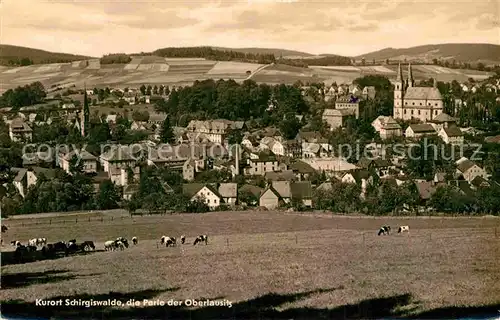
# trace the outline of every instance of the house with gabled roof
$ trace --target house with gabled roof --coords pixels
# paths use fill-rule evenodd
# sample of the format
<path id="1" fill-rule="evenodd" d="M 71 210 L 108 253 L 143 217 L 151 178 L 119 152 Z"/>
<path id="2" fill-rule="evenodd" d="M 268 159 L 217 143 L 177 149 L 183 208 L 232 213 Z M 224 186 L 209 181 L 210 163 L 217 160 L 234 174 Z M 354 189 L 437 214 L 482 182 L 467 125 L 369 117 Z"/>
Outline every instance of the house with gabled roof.
<path id="1" fill-rule="evenodd" d="M 30 187 L 36 184 L 39 178 L 43 176 L 48 179 L 53 179 L 56 175 L 56 169 L 51 169 L 39 167 L 31 167 L 29 168 L 22 168 L 18 170 L 16 175 L 14 178 L 13 183 L 15 187 L 18 191 L 21 196 L 25 197 Z"/>
<path id="2" fill-rule="evenodd" d="M 438 136 L 447 144 L 456 145 L 460 145 L 464 144 L 464 135 L 460 129 L 457 126 L 454 125 L 450 126 L 441 128 L 439 132 L 438 131 Z"/>
<path id="3" fill-rule="evenodd" d="M 274 181 L 268 185 L 261 194 L 259 200 L 260 207 L 265 207 L 269 209 L 275 209 L 285 204 L 290 204 L 294 200 L 301 201 L 305 207 L 312 207 L 312 187 L 309 181 L 292 182 L 288 181 Z"/>
<path id="4" fill-rule="evenodd" d="M 467 181 L 470 182 L 474 180 L 475 178 L 479 176 L 487 180 L 488 176 L 485 170 L 472 161 L 471 160 L 462 158 L 457 163 L 457 167 L 456 174 L 457 178 L 461 176 Z"/>
<path id="5" fill-rule="evenodd" d="M 78 161 L 82 161 L 83 171 L 89 173 L 93 172 L 97 172 L 97 166 L 98 162 L 97 157 L 85 150 L 74 150 L 64 154 L 59 154 L 59 165 L 65 172 L 70 173 L 70 163 L 73 157 L 77 157 Z"/>
<path id="6" fill-rule="evenodd" d="M 9 136 L 12 141 L 31 141 L 32 139 L 32 133 L 33 131 L 31 127 L 25 122 L 21 119 L 19 118 L 15 118 L 17 119 L 12 120 L 10 124 L 9 125 Z"/>
<path id="7" fill-rule="evenodd" d="M 262 188 L 249 184 L 244 184 L 238 191 L 238 202 L 242 203 L 243 202 L 240 197 L 241 197 L 246 194 L 249 194 L 253 196 L 254 200 L 250 201 L 250 203 L 245 203 L 248 205 L 258 205 L 260 196 L 263 190 Z"/>
<path id="8" fill-rule="evenodd" d="M 263 151 L 257 154 L 258 158 L 254 158 L 252 157 L 248 159 L 248 167 L 245 168 L 244 173 L 246 175 L 265 175 L 266 171 L 267 172 L 279 171 L 279 163 L 276 157 L 272 152 L 268 151 Z"/>
<path id="9" fill-rule="evenodd" d="M 390 116 L 378 116 L 372 123 L 373 128 L 374 127 L 375 131 L 379 133 L 381 139 L 387 139 L 393 137 L 397 137 L 402 135 L 402 130 L 401 126 L 397 123 L 395 119 Z"/>
<path id="10" fill-rule="evenodd" d="M 447 128 L 451 126 L 456 125 L 457 121 L 457 119 L 445 113 L 440 113 L 440 114 L 433 118 L 432 120 L 428 121 L 435 129 L 438 133 L 442 128 Z"/>
<path id="11" fill-rule="evenodd" d="M 413 138 L 417 139 L 424 136 L 429 135 L 435 135 L 436 133 L 434 127 L 427 123 L 422 123 L 424 124 L 412 124 L 406 129 L 405 133 L 405 137 L 409 138 Z"/>
<path id="12" fill-rule="evenodd" d="M 223 202 L 229 205 L 236 205 L 238 196 L 238 187 L 237 183 L 220 183 L 218 190 L 219 193 L 222 198 Z"/>
<path id="13" fill-rule="evenodd" d="M 204 202 L 210 209 L 214 209 L 220 206 L 223 202 L 223 198 L 220 194 L 216 187 L 210 184 L 196 183 L 191 183 L 187 184 L 183 184 L 183 194 L 189 197 L 191 201 L 200 200 Z"/>

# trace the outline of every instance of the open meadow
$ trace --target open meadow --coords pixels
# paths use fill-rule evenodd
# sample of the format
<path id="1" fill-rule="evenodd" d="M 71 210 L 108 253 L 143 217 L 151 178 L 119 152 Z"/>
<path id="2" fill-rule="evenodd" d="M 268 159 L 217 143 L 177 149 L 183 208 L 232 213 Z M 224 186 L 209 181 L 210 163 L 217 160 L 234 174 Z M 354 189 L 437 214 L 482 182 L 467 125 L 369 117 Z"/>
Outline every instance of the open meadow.
<path id="1" fill-rule="evenodd" d="M 221 212 L 202 214 L 182 214 L 132 217 L 118 212 L 112 214 L 95 212 L 89 215 L 54 216 L 46 215 L 40 218 L 2 220 L 9 229 L 3 234 L 1 299 L 3 315 L 38 316 L 69 318 L 186 318 L 197 319 L 218 318 L 364 318 L 402 316 L 407 317 L 432 318 L 487 314 L 491 316 L 500 306 L 500 218 L 347 217 L 318 214 L 264 212 Z M 13 258 L 10 240 L 25 242 L 34 237 L 46 237 L 49 242 L 66 241 L 75 238 L 79 242 L 91 240 L 97 244 L 96 251 L 67 257 L 19 263 Z M 124 303 L 129 300 L 185 301 L 185 299 L 231 301 L 231 307 L 142 306 L 132 307 L 36 307 L 35 299 L 67 299 L 90 300 L 118 299 Z M 122 251 L 103 252 L 103 242 L 122 236 L 130 239 L 136 235 L 140 242 Z M 186 244 L 168 248 L 157 244 L 162 235 L 179 237 L 183 233 L 187 238 Z M 202 233 L 209 236 L 209 243 L 193 246 L 194 238 Z M 391 235 L 376 236 L 381 225 L 392 225 Z M 398 225 L 410 225 L 410 233 L 397 234 Z"/>

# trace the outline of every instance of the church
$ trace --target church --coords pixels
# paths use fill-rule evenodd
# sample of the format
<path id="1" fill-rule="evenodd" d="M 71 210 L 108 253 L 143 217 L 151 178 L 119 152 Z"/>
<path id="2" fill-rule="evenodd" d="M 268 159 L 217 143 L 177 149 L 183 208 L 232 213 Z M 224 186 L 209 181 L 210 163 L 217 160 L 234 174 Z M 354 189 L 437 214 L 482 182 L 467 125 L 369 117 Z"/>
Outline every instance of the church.
<path id="1" fill-rule="evenodd" d="M 443 112 L 443 99 L 436 85 L 436 80 L 434 80 L 434 87 L 416 87 L 413 77 L 411 64 L 408 65 L 408 80 L 404 82 L 401 66 L 399 63 L 397 77 L 395 82 L 394 99 L 394 109 L 393 114 L 395 119 L 409 120 L 414 119 L 418 119 L 423 122 L 430 121 Z"/>

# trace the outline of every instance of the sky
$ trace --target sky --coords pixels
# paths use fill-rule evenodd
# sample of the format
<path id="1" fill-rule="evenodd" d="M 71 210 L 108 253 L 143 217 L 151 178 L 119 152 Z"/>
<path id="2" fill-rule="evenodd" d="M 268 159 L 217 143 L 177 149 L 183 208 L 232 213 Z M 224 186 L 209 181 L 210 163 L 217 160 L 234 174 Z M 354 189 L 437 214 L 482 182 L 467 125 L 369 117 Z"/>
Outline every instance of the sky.
<path id="1" fill-rule="evenodd" d="M 0 43 L 31 47 L 57 52 L 73 53 L 98 57 L 110 53 L 132 53 L 152 51 L 164 47 L 202 46 L 206 45 L 238 48 L 247 47 L 260 47 L 289 49 L 317 54 L 326 53 L 355 56 L 388 47 L 403 48 L 427 44 L 450 43 L 487 43 L 500 44 L 500 1 L 480 0 L 426 0 L 387 0 L 383 1 L 363 0 L 195 0 L 0 0 Z"/>

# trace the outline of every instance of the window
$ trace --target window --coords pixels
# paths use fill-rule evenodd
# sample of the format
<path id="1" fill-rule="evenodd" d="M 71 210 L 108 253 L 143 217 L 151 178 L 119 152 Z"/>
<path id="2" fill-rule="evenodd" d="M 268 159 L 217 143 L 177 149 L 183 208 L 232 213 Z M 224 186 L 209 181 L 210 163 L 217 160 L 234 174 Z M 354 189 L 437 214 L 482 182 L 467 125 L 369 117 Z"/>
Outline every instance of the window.
<path id="1" fill-rule="evenodd" d="M 207 203 L 210 204 L 210 199 L 207 199 Z"/>
<path id="2" fill-rule="evenodd" d="M 438 106 L 438 103 L 435 103 L 435 106 Z"/>
<path id="3" fill-rule="evenodd" d="M 420 109 L 419 111 L 418 109 L 418 115 L 422 114 L 421 113 Z"/>
<path id="4" fill-rule="evenodd" d="M 405 108 L 404 110 L 404 114 L 407 114 L 407 110 Z"/>
<path id="5" fill-rule="evenodd" d="M 412 105 L 415 105 L 415 102 L 412 102 Z"/>
<path id="6" fill-rule="evenodd" d="M 214 199 L 214 204 L 217 204 L 218 200 L 217 202 L 217 199 Z"/>
<path id="7" fill-rule="evenodd" d="M 411 110 L 411 115 L 413 115 L 414 114 L 414 110 Z"/>

